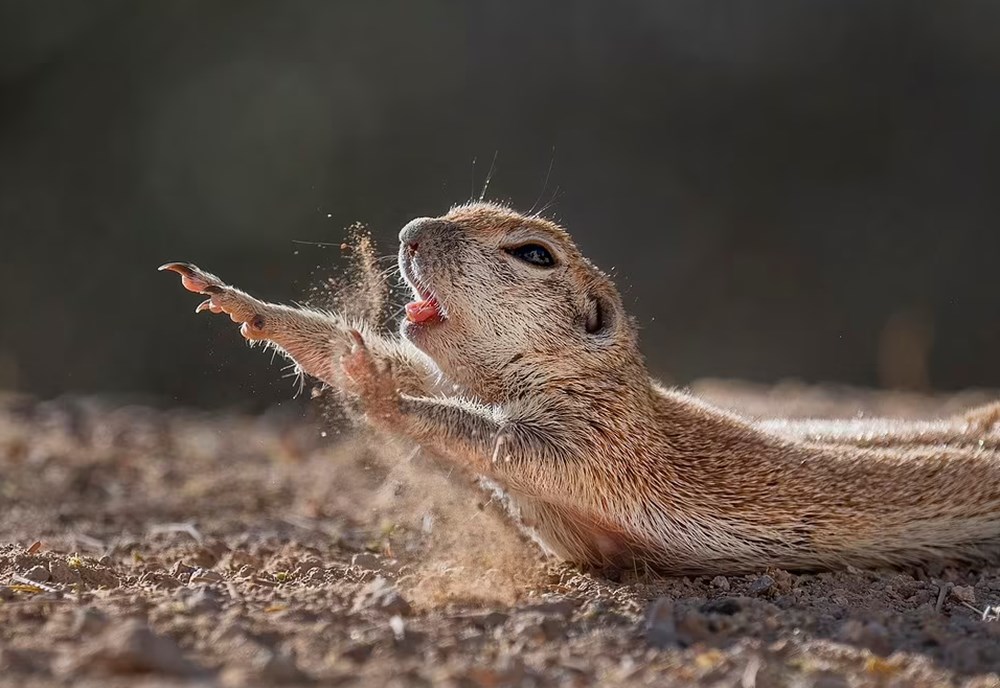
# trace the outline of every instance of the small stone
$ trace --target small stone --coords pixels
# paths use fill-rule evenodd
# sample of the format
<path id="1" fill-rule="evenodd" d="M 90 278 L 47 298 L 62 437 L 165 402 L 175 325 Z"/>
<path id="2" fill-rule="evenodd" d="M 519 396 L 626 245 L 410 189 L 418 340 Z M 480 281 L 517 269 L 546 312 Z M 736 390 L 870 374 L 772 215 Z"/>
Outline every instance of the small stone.
<path id="1" fill-rule="evenodd" d="M 787 571 L 783 569 L 773 568 L 769 568 L 766 572 L 774 581 L 775 592 L 781 594 L 786 594 L 792 590 L 795 581 L 795 577 Z"/>
<path id="2" fill-rule="evenodd" d="M 724 591 L 730 590 L 730 583 L 727 577 L 719 575 L 712 579 L 711 583 L 712 587 L 714 587 Z"/>
<path id="3" fill-rule="evenodd" d="M 119 586 L 120 582 L 116 575 L 109 570 L 104 568 L 94 567 L 87 567 L 78 569 L 84 583 L 91 587 L 98 588 L 115 588 Z"/>
<path id="4" fill-rule="evenodd" d="M 412 610 L 410 605 L 394 587 L 384 578 L 379 576 L 365 587 L 358 595 L 354 604 L 354 611 L 366 609 L 375 609 L 391 615 L 408 616 Z"/>
<path id="5" fill-rule="evenodd" d="M 318 566 L 309 567 L 302 576 L 302 581 L 306 583 L 320 583 L 324 580 L 325 572 L 323 568 Z"/>
<path id="6" fill-rule="evenodd" d="M 224 580 L 224 577 L 219 573 L 210 569 L 198 568 L 191 575 L 189 583 L 191 584 L 208 583 L 220 582 Z"/>
<path id="7" fill-rule="evenodd" d="M 50 578 L 50 573 L 49 569 L 41 565 L 36 565 L 26 571 L 23 575 L 23 577 L 31 581 L 39 583 L 46 583 Z"/>
<path id="8" fill-rule="evenodd" d="M 974 586 L 955 586 L 951 588 L 951 594 L 960 601 L 970 605 L 975 605 L 976 601 Z"/>
<path id="9" fill-rule="evenodd" d="M 770 575 L 764 574 L 751 583 L 748 589 L 749 594 L 757 596 L 762 595 L 770 591 L 775 586 L 775 580 Z"/>
<path id="10" fill-rule="evenodd" d="M 185 563 L 181 560 L 177 560 L 169 570 L 169 574 L 176 579 L 180 579 L 184 576 L 188 576 L 193 573 L 198 569 Z"/>
<path id="11" fill-rule="evenodd" d="M 54 559 L 49 564 L 49 569 L 51 580 L 56 583 L 61 584 L 71 584 L 81 582 L 82 578 L 79 571 L 69 566 L 67 562 L 61 559 Z"/>
<path id="12" fill-rule="evenodd" d="M 667 648 L 678 644 L 677 630 L 674 618 L 674 608 L 673 601 L 668 598 L 660 598 L 652 603 L 647 611 L 644 630 L 647 643 L 654 648 L 661 649 Z"/>

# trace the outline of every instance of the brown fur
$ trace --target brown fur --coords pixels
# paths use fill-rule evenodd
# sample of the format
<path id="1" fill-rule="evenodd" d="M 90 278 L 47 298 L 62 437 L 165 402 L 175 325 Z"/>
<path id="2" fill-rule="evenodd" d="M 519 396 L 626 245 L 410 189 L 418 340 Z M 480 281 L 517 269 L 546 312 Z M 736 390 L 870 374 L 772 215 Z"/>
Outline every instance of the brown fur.
<path id="1" fill-rule="evenodd" d="M 492 204 L 478 203 L 455 208 L 442 218 L 414 220 L 401 233 L 400 265 L 409 283 L 438 297 L 447 320 L 427 328 L 404 321 L 401 340 L 332 314 L 265 304 L 221 283 L 209 283 L 212 308 L 245 323 L 244 335 L 280 346 L 303 370 L 354 397 L 373 426 L 408 439 L 497 484 L 508 496 L 515 516 L 549 552 L 581 564 L 691 573 L 737 572 L 775 566 L 799 569 L 905 564 L 936 558 L 977 559 L 1000 551 L 1000 403 L 961 416 L 929 423 L 800 421 L 755 423 L 651 381 L 639 352 L 637 332 L 611 280 L 581 254 L 567 233 L 552 222 Z M 540 268 L 518 261 L 503 249 L 525 242 L 544 244 L 558 259 L 555 268 Z M 594 333 L 586 330 L 592 322 L 603 323 Z"/>

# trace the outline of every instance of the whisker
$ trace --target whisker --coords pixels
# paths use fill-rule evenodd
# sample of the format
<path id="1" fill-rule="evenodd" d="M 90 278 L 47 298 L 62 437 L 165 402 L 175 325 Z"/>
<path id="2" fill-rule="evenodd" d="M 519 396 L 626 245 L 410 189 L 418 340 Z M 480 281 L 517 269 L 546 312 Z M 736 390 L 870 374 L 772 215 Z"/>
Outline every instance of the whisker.
<path id="1" fill-rule="evenodd" d="M 495 170 L 498 153 L 496 149 L 486 178 L 482 192 L 479 197 L 479 201 L 483 201 L 487 192 Z"/>
<path id="2" fill-rule="evenodd" d="M 555 146 L 552 146 L 550 161 L 546 175 L 544 179 L 543 186 L 536 200 L 528 211 L 527 215 L 531 215 L 534 211 L 536 207 L 541 201 L 545 193 L 554 164 L 555 150 Z"/>
<path id="3" fill-rule="evenodd" d="M 476 186 L 475 176 L 477 157 L 473 155 L 472 161 L 471 180 L 471 184 L 469 200 L 470 202 L 476 198 L 475 190 L 475 184 Z"/>
<path id="4" fill-rule="evenodd" d="M 558 186 L 556 186 L 552 196 L 548 202 L 534 214 L 536 217 L 539 216 L 555 204 L 558 195 L 561 188 Z"/>
<path id="5" fill-rule="evenodd" d="M 292 239 L 291 242 L 297 244 L 317 246 L 324 247 L 340 247 L 344 244 L 341 242 L 325 242 L 302 240 Z"/>

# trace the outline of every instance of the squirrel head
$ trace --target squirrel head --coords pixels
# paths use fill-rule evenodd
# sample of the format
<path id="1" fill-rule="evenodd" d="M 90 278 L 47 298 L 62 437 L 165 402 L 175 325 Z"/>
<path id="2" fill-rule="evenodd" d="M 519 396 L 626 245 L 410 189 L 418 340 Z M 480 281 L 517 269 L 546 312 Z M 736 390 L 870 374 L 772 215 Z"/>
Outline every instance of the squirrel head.
<path id="1" fill-rule="evenodd" d="M 525 216 L 501 205 L 480 202 L 456 207 L 444 216 L 411 220 L 400 232 L 399 267 L 414 295 L 401 326 L 401 334 L 433 360 L 447 377 L 478 396 L 489 399 L 514 394 L 545 376 L 554 382 L 565 376 L 620 372 L 639 360 L 634 326 L 611 279 L 583 256 L 566 231 L 555 223 L 536 216 Z"/>

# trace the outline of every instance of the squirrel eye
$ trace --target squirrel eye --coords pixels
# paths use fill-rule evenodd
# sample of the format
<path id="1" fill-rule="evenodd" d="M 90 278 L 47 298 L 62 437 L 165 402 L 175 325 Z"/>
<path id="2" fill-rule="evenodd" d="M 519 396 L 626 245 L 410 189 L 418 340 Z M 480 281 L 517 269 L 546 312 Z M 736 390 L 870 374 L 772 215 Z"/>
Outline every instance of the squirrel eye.
<path id="1" fill-rule="evenodd" d="M 555 264 L 555 259 L 546 248 L 538 244 L 527 244 L 519 246 L 505 249 L 507 253 L 527 263 L 541 267 L 553 267 Z"/>

